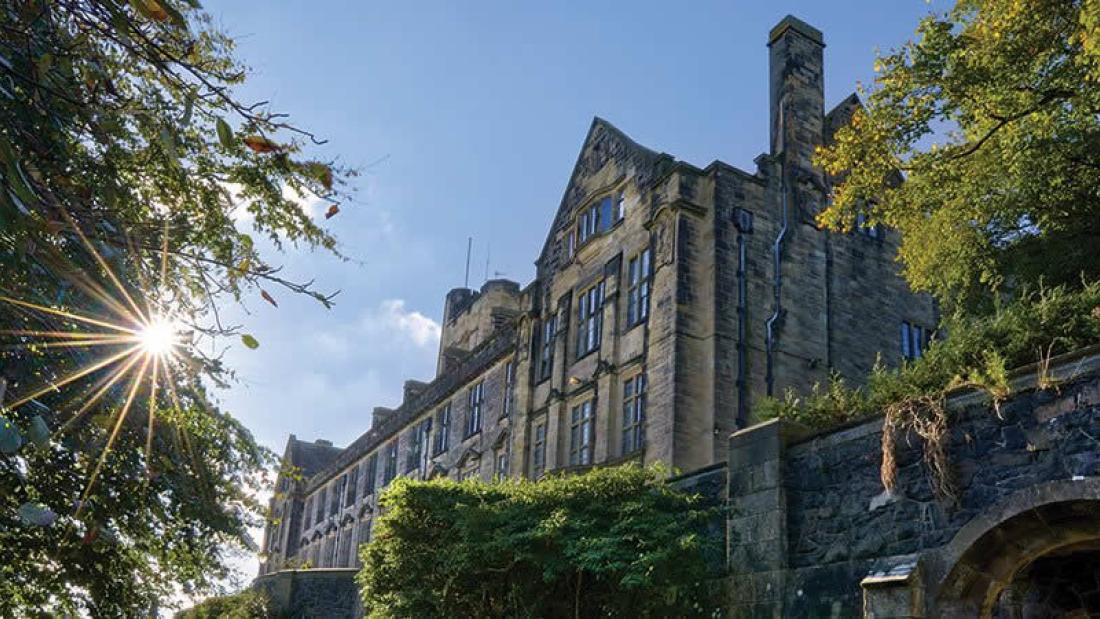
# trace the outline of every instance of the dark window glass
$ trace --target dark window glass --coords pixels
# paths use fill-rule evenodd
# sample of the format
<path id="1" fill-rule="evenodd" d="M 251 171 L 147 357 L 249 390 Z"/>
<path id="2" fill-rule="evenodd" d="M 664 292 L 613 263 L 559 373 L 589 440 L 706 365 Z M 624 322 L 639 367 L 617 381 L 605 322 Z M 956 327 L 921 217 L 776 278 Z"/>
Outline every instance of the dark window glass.
<path id="1" fill-rule="evenodd" d="M 645 374 L 640 374 L 624 382 L 623 407 L 623 425 L 622 450 L 623 456 L 639 450 L 644 446 L 645 436 L 646 380 Z"/>
<path id="2" fill-rule="evenodd" d="M 538 423 L 534 429 L 534 434 L 532 456 L 532 477 L 536 479 L 542 475 L 545 470 L 546 460 L 546 423 Z"/>
<path id="3" fill-rule="evenodd" d="M 916 359 L 921 357 L 925 351 L 931 339 L 932 331 L 924 327 L 907 322 L 901 322 L 901 345 L 902 355 L 904 359 Z"/>
<path id="4" fill-rule="evenodd" d="M 369 495 L 373 494 L 375 490 L 377 476 L 378 454 L 374 453 L 368 457 L 366 465 L 364 494 Z"/>
<path id="5" fill-rule="evenodd" d="M 604 297 L 604 282 L 603 281 L 582 292 L 578 299 L 578 308 L 577 358 L 583 356 L 599 348 L 600 344 L 602 321 L 602 309 Z"/>
<path id="6" fill-rule="evenodd" d="M 495 464 L 495 475 L 499 478 L 504 478 L 508 476 L 509 469 L 510 451 L 507 445 L 498 449 L 496 453 Z"/>
<path id="7" fill-rule="evenodd" d="M 516 364 L 515 360 L 510 360 L 505 367 L 505 382 L 501 417 L 506 418 L 511 415 L 514 404 L 514 392 L 516 373 Z"/>
<path id="8" fill-rule="evenodd" d="M 539 363 L 539 379 L 544 380 L 550 378 L 552 371 L 554 347 L 555 325 L 555 316 L 549 316 L 541 325 L 540 340 Z"/>
<path id="9" fill-rule="evenodd" d="M 306 499 L 304 506 L 304 522 L 303 526 L 307 529 L 311 526 L 312 522 L 312 496 Z"/>
<path id="10" fill-rule="evenodd" d="M 351 469 L 349 474 L 346 495 L 345 505 L 350 506 L 354 504 L 357 498 L 359 472 L 360 466 L 358 465 Z"/>
<path id="11" fill-rule="evenodd" d="M 645 321 L 648 315 L 648 307 L 650 294 L 651 276 L 651 250 L 647 248 L 629 260 L 627 277 L 628 287 L 627 322 L 628 326 L 633 326 Z"/>
<path id="12" fill-rule="evenodd" d="M 333 487 L 333 491 L 330 496 L 329 515 L 335 515 L 339 509 L 345 486 L 347 481 L 346 476 L 341 476 Z"/>
<path id="13" fill-rule="evenodd" d="M 383 486 L 387 485 L 397 476 L 398 442 L 396 438 L 385 447 L 385 458 L 383 476 Z"/>
<path id="14" fill-rule="evenodd" d="M 435 437 L 435 443 L 434 454 L 437 455 L 446 451 L 449 447 L 449 434 L 451 423 L 451 403 L 447 402 L 437 413 L 437 429 Z"/>
<path id="15" fill-rule="evenodd" d="M 322 488 L 318 497 L 319 497 L 315 504 L 315 522 L 320 523 L 324 516 L 325 503 L 326 501 L 327 488 Z"/>
<path id="16" fill-rule="evenodd" d="M 468 391 L 468 402 L 466 432 L 465 436 L 468 437 L 480 432 L 482 423 L 483 394 L 483 382 L 479 382 Z"/>
<path id="17" fill-rule="evenodd" d="M 573 407 L 571 414 L 570 452 L 570 465 L 586 465 L 592 463 L 595 433 L 594 398 Z"/>
<path id="18" fill-rule="evenodd" d="M 607 230 L 614 224 L 616 220 L 614 216 L 613 208 L 614 202 L 611 195 L 602 199 L 599 203 L 598 231 L 603 232 Z"/>

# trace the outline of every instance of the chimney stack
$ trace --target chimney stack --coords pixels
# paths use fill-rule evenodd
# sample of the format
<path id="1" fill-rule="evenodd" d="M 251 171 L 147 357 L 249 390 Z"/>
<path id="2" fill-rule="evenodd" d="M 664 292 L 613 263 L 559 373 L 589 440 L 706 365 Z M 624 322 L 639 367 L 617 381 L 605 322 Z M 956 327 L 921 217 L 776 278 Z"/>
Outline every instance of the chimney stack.
<path id="1" fill-rule="evenodd" d="M 824 189 L 822 172 L 811 165 L 814 149 L 823 142 L 824 108 L 823 75 L 823 56 L 824 44 L 822 32 L 793 16 L 787 15 L 771 30 L 769 36 L 769 74 L 771 154 L 780 158 L 789 184 L 796 190 L 801 186 L 804 190 L 807 182 L 819 189 Z M 817 212 L 816 205 L 799 202 L 801 212 L 811 215 Z"/>

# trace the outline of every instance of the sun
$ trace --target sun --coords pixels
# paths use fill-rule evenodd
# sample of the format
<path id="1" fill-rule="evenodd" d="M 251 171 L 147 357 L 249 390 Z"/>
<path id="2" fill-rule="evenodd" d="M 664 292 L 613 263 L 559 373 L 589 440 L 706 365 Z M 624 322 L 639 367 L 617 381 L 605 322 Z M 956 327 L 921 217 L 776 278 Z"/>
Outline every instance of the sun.
<path id="1" fill-rule="evenodd" d="M 138 330 L 136 336 L 142 351 L 148 355 L 164 358 L 172 355 L 178 343 L 178 324 L 170 318 L 163 316 L 155 315 Z"/>

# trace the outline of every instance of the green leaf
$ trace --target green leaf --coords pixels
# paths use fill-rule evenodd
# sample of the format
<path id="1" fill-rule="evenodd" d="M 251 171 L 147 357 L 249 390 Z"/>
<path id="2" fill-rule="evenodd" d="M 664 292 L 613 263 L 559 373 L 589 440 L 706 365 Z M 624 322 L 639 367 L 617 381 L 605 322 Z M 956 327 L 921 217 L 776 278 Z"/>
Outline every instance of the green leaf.
<path id="1" fill-rule="evenodd" d="M 244 334 L 241 336 L 241 340 L 244 345 L 250 349 L 256 349 L 259 347 L 259 343 L 257 339 L 253 336 L 249 334 Z"/>
<path id="2" fill-rule="evenodd" d="M 27 502 L 22 504 L 18 510 L 18 514 L 22 522 L 28 526 L 49 527 L 57 518 L 57 514 L 46 506 L 41 504 Z"/>
<path id="3" fill-rule="evenodd" d="M 41 416 L 37 415 L 31 419 L 30 426 L 28 430 L 28 436 L 31 441 L 37 445 L 41 446 L 48 443 L 50 435 L 50 431 L 48 425 Z"/>
<path id="4" fill-rule="evenodd" d="M 15 424 L 5 417 L 0 416 L 0 453 L 9 454 L 14 454 L 21 446 L 23 442 L 23 438 Z"/>
<path id="5" fill-rule="evenodd" d="M 232 129 L 226 121 L 219 117 L 216 121 L 216 129 L 219 140 L 223 147 L 227 148 L 232 148 L 234 141 L 234 135 Z"/>

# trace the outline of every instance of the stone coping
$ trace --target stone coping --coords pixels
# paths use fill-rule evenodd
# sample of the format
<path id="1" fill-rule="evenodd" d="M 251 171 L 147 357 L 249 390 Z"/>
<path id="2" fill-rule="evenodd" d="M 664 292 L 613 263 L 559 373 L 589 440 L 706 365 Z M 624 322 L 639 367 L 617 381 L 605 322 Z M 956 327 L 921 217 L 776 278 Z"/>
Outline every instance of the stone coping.
<path id="1" fill-rule="evenodd" d="M 806 435 L 791 441 L 790 446 L 792 454 L 815 447 L 828 447 L 869 435 L 882 433 L 883 413 L 876 413 L 867 417 L 829 428 L 813 430 Z M 1100 373 L 1100 345 L 1094 345 L 1051 358 L 1044 379 L 1054 384 L 1062 384 L 1090 374 Z M 973 387 L 960 387 L 948 393 L 946 403 L 948 410 L 958 411 L 977 404 L 989 403 L 992 399 L 986 391 Z M 1036 389 L 1040 387 L 1039 372 L 1041 363 L 1034 363 L 1016 369 L 1010 373 L 1009 384 L 1012 394 Z M 732 436 L 759 428 L 765 424 L 778 420 L 769 420 L 736 432 Z"/>

